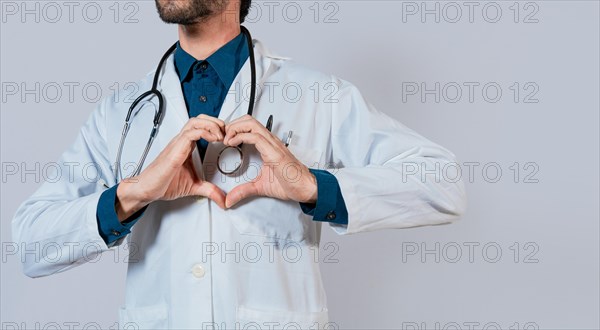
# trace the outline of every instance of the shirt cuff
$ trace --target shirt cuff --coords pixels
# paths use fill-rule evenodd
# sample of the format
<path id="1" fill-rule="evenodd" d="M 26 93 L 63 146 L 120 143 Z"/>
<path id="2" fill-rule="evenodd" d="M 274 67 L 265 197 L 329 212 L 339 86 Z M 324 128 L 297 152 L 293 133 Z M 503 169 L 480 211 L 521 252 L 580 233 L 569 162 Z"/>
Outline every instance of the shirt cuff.
<path id="1" fill-rule="evenodd" d="M 338 181 L 333 174 L 325 170 L 309 169 L 310 172 L 316 177 L 318 193 L 317 202 L 313 204 L 304 203 L 300 203 L 300 207 L 305 214 L 313 216 L 313 220 L 318 221 L 324 221 L 344 225 L 348 225 L 348 214 Z"/>
<path id="2" fill-rule="evenodd" d="M 147 207 L 147 206 L 138 211 L 122 223 L 119 221 L 115 207 L 118 184 L 102 192 L 99 199 L 96 216 L 99 233 L 107 245 L 108 245 L 129 234 L 133 226 L 143 214 Z"/>

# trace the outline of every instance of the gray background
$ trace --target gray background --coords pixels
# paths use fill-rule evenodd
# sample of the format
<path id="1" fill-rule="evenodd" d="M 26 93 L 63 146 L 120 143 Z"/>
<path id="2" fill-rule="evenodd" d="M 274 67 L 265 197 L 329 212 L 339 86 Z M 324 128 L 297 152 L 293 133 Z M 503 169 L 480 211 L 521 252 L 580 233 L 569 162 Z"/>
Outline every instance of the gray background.
<path id="1" fill-rule="evenodd" d="M 332 319 L 342 328 L 408 328 L 416 323 L 421 328 L 484 327 L 562 329 L 599 329 L 599 311 L 599 3 L 595 1 L 556 1 L 520 2 L 518 18 L 512 2 L 496 2 L 482 15 L 485 2 L 478 2 L 471 23 L 465 3 L 427 2 L 428 9 L 440 4 L 440 23 L 433 16 L 407 15 L 408 1 L 319 1 L 320 15 L 315 19 L 315 1 L 295 2 L 303 11 L 296 23 L 294 9 L 281 13 L 286 2 L 277 2 L 272 16 L 266 3 L 256 2 L 263 14 L 251 13 L 251 23 L 245 25 L 274 52 L 355 83 L 376 107 L 456 153 L 460 163 L 479 162 L 470 180 L 467 167 L 462 167 L 470 201 L 467 215 L 457 224 L 338 237 L 328 228 L 323 234 L 323 243 L 334 242 L 337 250 L 322 248 L 323 256 L 335 253 L 322 267 Z M 56 161 L 95 106 L 95 89 L 82 90 L 86 82 L 98 84 L 104 97 L 111 94 L 111 86 L 135 81 L 154 68 L 161 54 L 177 37 L 175 27 L 162 24 L 155 13 L 154 1 L 123 2 L 96 1 L 103 13 L 95 24 L 93 7 L 82 15 L 83 2 L 77 2 L 71 23 L 66 3 L 57 2 L 63 13 L 58 19 L 53 8 L 40 1 L 40 23 L 32 15 L 7 15 L 7 1 L 2 1 L 1 50 L 1 83 L 48 86 L 37 103 L 33 95 L 2 93 L 1 126 L 2 167 L 1 226 L 2 251 L 1 306 L 2 328 L 18 323 L 21 328 L 48 327 L 53 321 L 65 329 L 71 321 L 82 327 L 98 324 L 106 328 L 116 322 L 117 308 L 123 301 L 125 273 L 124 253 L 103 256 L 99 261 L 52 277 L 33 280 L 23 276 L 18 257 L 9 253 L 11 219 L 17 206 L 41 184 L 34 176 L 7 175 L 7 164 L 24 164 L 29 168 Z M 432 95 L 403 95 L 403 83 L 425 83 L 430 90 L 438 82 L 447 87 L 438 104 Z M 494 104 L 482 96 L 482 87 L 489 83 L 502 87 L 502 97 Z M 459 102 L 449 102 L 454 96 L 453 82 L 463 86 Z M 53 82 L 62 86 L 62 96 L 53 104 Z M 479 83 L 471 103 L 466 81 Z M 64 83 L 78 82 L 71 101 Z M 455 24 L 450 22 L 456 16 L 455 5 L 462 7 L 462 15 Z M 497 6 L 503 10 L 496 24 L 485 21 L 494 19 Z M 422 249 L 435 249 L 437 243 L 440 250 L 421 256 Z M 421 249 L 416 255 L 408 254 L 408 246 Z M 519 97 L 509 88 L 518 81 Z M 503 176 L 492 183 L 498 166 Z M 485 176 L 481 171 L 485 164 L 493 165 Z M 124 17 L 137 9 L 130 22 Z M 515 178 L 514 163 L 521 169 Z M 531 100 L 523 101 L 538 88 Z M 37 2 L 26 1 L 31 9 Z M 463 254 L 456 257 L 457 245 Z M 475 252 L 469 257 L 469 244 Z"/>

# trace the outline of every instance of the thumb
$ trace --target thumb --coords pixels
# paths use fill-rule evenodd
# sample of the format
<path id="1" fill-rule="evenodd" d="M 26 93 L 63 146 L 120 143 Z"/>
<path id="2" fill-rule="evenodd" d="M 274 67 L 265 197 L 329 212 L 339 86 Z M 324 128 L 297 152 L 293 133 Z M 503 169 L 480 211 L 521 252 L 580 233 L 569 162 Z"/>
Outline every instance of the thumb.
<path id="1" fill-rule="evenodd" d="M 225 195 L 222 190 L 212 183 L 204 181 L 194 184 L 191 191 L 192 195 L 201 196 L 207 197 L 215 202 L 223 209 L 225 208 Z"/>
<path id="2" fill-rule="evenodd" d="M 227 194 L 226 198 L 226 202 L 225 204 L 226 208 L 230 208 L 236 204 L 240 201 L 249 197 L 259 195 L 259 192 L 255 183 L 251 182 L 248 182 L 235 187 Z"/>

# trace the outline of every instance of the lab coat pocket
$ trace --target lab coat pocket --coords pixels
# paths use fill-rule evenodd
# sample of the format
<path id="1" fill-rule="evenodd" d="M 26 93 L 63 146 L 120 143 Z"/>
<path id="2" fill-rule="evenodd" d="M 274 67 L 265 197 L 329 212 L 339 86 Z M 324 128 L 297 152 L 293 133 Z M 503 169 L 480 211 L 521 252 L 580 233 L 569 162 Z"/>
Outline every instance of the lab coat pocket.
<path id="1" fill-rule="evenodd" d="M 119 311 L 119 323 L 120 329 L 169 329 L 168 307 L 165 303 L 158 304 L 144 307 L 131 308 L 122 307 Z"/>
<path id="2" fill-rule="evenodd" d="M 333 323 L 328 321 L 328 314 L 327 310 L 316 312 L 298 312 L 271 310 L 262 310 L 250 308 L 243 306 L 238 306 L 236 314 L 236 326 L 240 329 L 309 329 L 313 330 L 320 329 L 337 329 L 338 327 Z"/>

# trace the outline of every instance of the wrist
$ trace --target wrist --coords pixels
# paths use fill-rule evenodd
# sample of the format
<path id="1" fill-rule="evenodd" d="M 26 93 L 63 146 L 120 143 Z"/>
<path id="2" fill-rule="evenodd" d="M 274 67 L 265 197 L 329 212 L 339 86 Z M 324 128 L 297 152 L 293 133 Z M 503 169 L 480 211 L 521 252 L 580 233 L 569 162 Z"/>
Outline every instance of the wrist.
<path id="1" fill-rule="evenodd" d="M 126 220 L 151 202 L 151 201 L 144 197 L 143 194 L 139 193 L 137 187 L 139 184 L 132 182 L 128 182 L 124 179 L 117 188 L 116 195 L 115 208 L 119 221 L 122 222 Z"/>
<path id="2" fill-rule="evenodd" d="M 307 170 L 308 176 L 307 174 L 308 179 L 306 185 L 305 183 L 306 191 L 306 199 L 301 202 L 309 204 L 314 204 L 317 202 L 318 194 L 318 189 L 316 177 L 312 172 L 308 171 Z"/>

